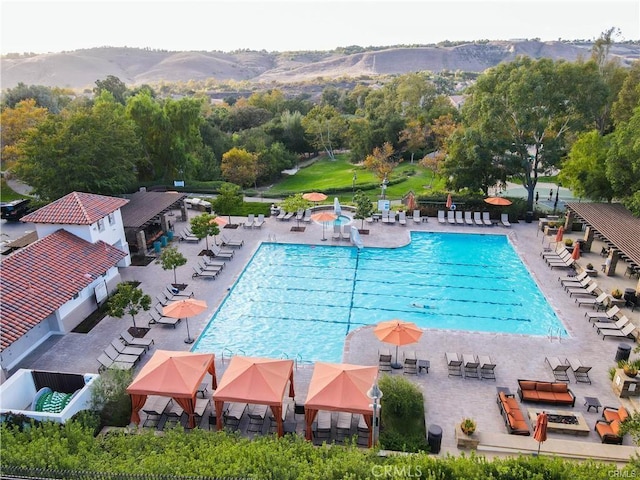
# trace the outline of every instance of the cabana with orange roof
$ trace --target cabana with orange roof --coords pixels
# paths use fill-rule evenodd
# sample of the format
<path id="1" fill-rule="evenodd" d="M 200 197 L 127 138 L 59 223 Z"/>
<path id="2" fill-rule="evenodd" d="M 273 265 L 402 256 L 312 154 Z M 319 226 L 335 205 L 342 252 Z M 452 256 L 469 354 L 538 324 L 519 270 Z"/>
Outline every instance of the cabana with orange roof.
<path id="1" fill-rule="evenodd" d="M 293 376 L 293 360 L 233 356 L 213 396 L 216 412 L 216 424 L 218 431 L 223 428 L 223 414 L 224 402 L 234 402 L 263 405 L 268 405 L 277 421 L 278 436 L 282 436 L 284 432 L 284 427 L 282 418 L 283 404 L 287 383 L 289 383 L 289 397 L 294 398 L 295 394 Z"/>
<path id="2" fill-rule="evenodd" d="M 184 351 L 175 351 L 157 350 L 126 390 L 131 397 L 132 403 L 131 422 L 137 424 L 141 421 L 139 413 L 143 407 L 149 395 L 172 397 L 188 415 L 188 422 L 189 428 L 195 427 L 195 412 L 196 397 L 200 384 L 207 373 L 212 374 L 212 388 L 215 389 L 217 385 L 214 358 L 214 354 L 195 353 Z"/>
<path id="3" fill-rule="evenodd" d="M 307 399 L 305 405 L 306 439 L 312 441 L 312 424 L 319 410 L 348 412 L 362 414 L 369 430 L 368 446 L 372 446 L 372 430 L 373 416 L 370 397 L 366 394 L 375 382 L 378 374 L 378 367 L 346 364 L 337 364 L 316 362 L 309 386 Z"/>

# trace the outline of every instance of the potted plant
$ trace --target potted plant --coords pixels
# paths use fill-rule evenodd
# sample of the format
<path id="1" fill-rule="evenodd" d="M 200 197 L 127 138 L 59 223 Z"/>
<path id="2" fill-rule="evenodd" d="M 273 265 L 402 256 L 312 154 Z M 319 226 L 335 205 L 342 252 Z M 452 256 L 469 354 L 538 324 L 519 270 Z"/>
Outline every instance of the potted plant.
<path id="1" fill-rule="evenodd" d="M 573 240 L 570 238 L 566 238 L 564 241 L 565 246 L 570 247 L 573 245 Z"/>
<path id="2" fill-rule="evenodd" d="M 593 264 L 589 263 L 586 265 L 586 269 L 589 270 L 594 270 L 594 268 Z"/>
<path id="3" fill-rule="evenodd" d="M 476 423 L 473 419 L 469 418 L 466 418 L 461 421 L 460 427 L 463 433 L 467 435 L 471 435 L 475 432 L 476 428 Z"/>
<path id="4" fill-rule="evenodd" d="M 637 361 L 631 362 L 627 361 L 623 361 L 622 364 L 622 368 L 625 374 L 630 377 L 633 378 L 637 376 L 638 372 L 638 368 Z"/>
<path id="5" fill-rule="evenodd" d="M 616 288 L 617 289 L 612 290 L 611 295 L 613 298 L 617 299 L 621 299 L 623 295 L 622 291 L 620 289 Z"/>

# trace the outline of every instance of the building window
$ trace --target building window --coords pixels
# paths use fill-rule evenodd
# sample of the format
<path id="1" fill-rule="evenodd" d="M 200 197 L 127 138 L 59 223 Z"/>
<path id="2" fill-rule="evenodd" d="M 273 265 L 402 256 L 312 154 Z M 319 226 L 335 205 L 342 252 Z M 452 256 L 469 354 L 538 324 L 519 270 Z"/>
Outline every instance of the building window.
<path id="1" fill-rule="evenodd" d="M 109 225 L 115 225 L 115 217 L 114 213 L 111 213 L 108 215 Z"/>
<path id="2" fill-rule="evenodd" d="M 104 220 L 103 219 L 99 219 L 97 223 L 98 223 L 98 230 L 101 232 L 105 230 Z"/>

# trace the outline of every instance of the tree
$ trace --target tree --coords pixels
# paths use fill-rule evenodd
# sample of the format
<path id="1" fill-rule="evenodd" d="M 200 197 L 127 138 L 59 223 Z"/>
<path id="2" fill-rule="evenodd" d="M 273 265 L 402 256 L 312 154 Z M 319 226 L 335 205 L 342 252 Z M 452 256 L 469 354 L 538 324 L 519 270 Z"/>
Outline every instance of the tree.
<path id="1" fill-rule="evenodd" d="M 51 113 L 58 114 L 65 105 L 69 103 L 69 98 L 65 93 L 59 89 L 52 88 L 40 85 L 32 85 L 28 86 L 21 82 L 17 86 L 12 89 L 8 89 L 2 94 L 3 104 L 10 108 L 14 108 L 20 102 L 27 99 L 33 99 L 38 107 L 47 109 Z"/>
<path id="2" fill-rule="evenodd" d="M 83 191 L 106 195 L 120 194 L 136 183 L 136 167 L 141 162 L 142 150 L 134 125 L 124 114 L 124 107 L 114 101 L 109 93 L 103 93 L 90 108 L 81 108 L 66 115 L 52 116 L 40 124 L 20 143 L 19 157 L 15 165 L 15 174 L 33 188 L 35 194 L 46 200 L 54 200 L 74 191 Z"/>
<path id="3" fill-rule="evenodd" d="M 306 200 L 302 197 L 302 193 L 298 193 L 284 199 L 281 204 L 281 208 L 285 211 L 290 212 L 295 212 L 309 208 L 310 202 Z M 300 219 L 296 216 L 297 224 L 298 229 L 300 225 Z"/>
<path id="4" fill-rule="evenodd" d="M 93 90 L 94 94 L 98 96 L 104 91 L 111 93 L 116 101 L 124 106 L 126 102 L 127 87 L 117 76 L 109 75 L 103 80 L 98 80 L 95 82 L 96 86 Z"/>
<path id="5" fill-rule="evenodd" d="M 426 143 L 427 130 L 421 123 L 419 120 L 412 120 L 407 123 L 406 128 L 400 132 L 400 142 L 405 142 L 407 150 L 411 153 L 411 163 L 413 163 L 415 152 L 425 147 Z"/>
<path id="6" fill-rule="evenodd" d="M 311 142 L 316 148 L 325 150 L 331 160 L 335 160 L 334 149 L 340 146 L 343 139 L 346 128 L 346 122 L 335 108 L 329 105 L 315 106 L 301 121 L 307 135 L 311 138 Z"/>
<path id="7" fill-rule="evenodd" d="M 393 147 L 390 143 L 386 142 L 383 146 L 374 148 L 373 152 L 365 158 L 364 163 L 365 168 L 375 173 L 381 181 L 382 180 L 390 175 L 397 163 L 393 157 L 394 152 Z"/>
<path id="8" fill-rule="evenodd" d="M 640 103 L 634 111 L 633 115 L 628 122 L 619 125 L 611 135 L 611 147 L 608 153 L 606 165 L 607 176 L 612 186 L 615 197 L 620 198 L 623 204 L 636 215 L 640 217 L 640 145 L 638 133 L 640 129 Z"/>
<path id="9" fill-rule="evenodd" d="M 142 289 L 138 288 L 129 282 L 122 282 L 118 284 L 117 289 L 113 296 L 108 300 L 108 309 L 109 315 L 121 319 L 123 315 L 127 314 L 132 316 L 133 326 L 137 328 L 135 317 L 141 310 L 148 311 L 151 306 L 151 297 L 144 293 Z"/>
<path id="10" fill-rule="evenodd" d="M 224 179 L 232 183 L 242 186 L 248 186 L 254 184 L 257 177 L 258 156 L 246 150 L 235 147 L 222 155 L 221 172 Z"/>
<path id="11" fill-rule="evenodd" d="M 133 370 L 126 370 L 115 368 L 110 368 L 100 374 L 99 378 L 94 381 L 91 391 L 91 398 L 90 409 L 99 414 L 101 427 L 106 425 L 113 426 L 125 427 L 130 424 L 131 408 L 131 396 L 127 394 L 126 390 L 133 380 Z"/>
<path id="12" fill-rule="evenodd" d="M 194 236 L 200 239 L 204 238 L 206 242 L 206 250 L 209 251 L 208 240 L 208 236 L 210 235 L 214 236 L 220 233 L 218 225 L 214 220 L 215 216 L 207 213 L 203 213 L 190 219 L 191 230 Z"/>
<path id="13" fill-rule="evenodd" d="M 177 285 L 177 281 L 176 270 L 179 266 L 183 266 L 187 263 L 187 259 L 183 254 L 178 251 L 177 247 L 166 247 L 161 253 L 156 262 L 162 265 L 163 270 L 173 270 L 174 276 L 174 285 Z"/>
<path id="14" fill-rule="evenodd" d="M 242 192 L 239 186 L 234 184 L 226 183 L 220 187 L 215 203 L 215 211 L 229 215 L 229 224 L 231 224 L 231 215 L 233 211 L 240 208 L 244 202 Z"/>
<path id="15" fill-rule="evenodd" d="M 373 214 L 374 208 L 373 204 L 367 195 L 360 190 L 358 190 L 354 196 L 354 202 L 356 205 L 356 209 L 354 217 L 356 219 L 362 219 L 361 229 L 365 228 L 364 227 L 364 220 L 369 217 Z"/>
<path id="16" fill-rule="evenodd" d="M 0 113 L 0 124 L 3 126 L 0 130 L 1 158 L 4 169 L 10 169 L 12 164 L 18 159 L 19 150 L 18 145 L 27 135 L 30 132 L 47 119 L 48 109 L 36 106 L 36 101 L 30 98 L 19 102 L 12 108 L 4 108 Z"/>

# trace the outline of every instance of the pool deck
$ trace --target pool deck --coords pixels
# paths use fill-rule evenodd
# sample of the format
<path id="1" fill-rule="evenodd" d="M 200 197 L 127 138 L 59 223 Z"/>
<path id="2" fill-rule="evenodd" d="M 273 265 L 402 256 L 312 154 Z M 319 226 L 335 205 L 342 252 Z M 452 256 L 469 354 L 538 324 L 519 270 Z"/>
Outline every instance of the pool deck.
<path id="1" fill-rule="evenodd" d="M 586 412 L 584 396 L 597 397 L 604 406 L 625 405 L 632 409 L 640 408 L 638 396 L 634 401 L 618 398 L 612 389 L 607 371 L 613 366 L 617 346 L 625 340 L 602 339 L 584 316 L 587 308 L 577 306 L 556 281 L 565 272 L 560 269 L 550 269 L 540 256 L 542 246 L 552 240 L 537 229 L 537 223 L 515 223 L 510 229 L 501 226 L 481 227 L 442 225 L 434 218 L 419 224 L 408 218 L 406 226 L 379 223 L 364 224 L 371 234 L 361 236 L 365 247 L 370 246 L 394 248 L 409 243 L 409 231 L 419 231 L 506 234 L 567 330 L 568 337 L 519 335 L 427 329 L 419 342 L 399 349 L 416 351 L 419 359 L 428 359 L 431 364 L 429 373 L 405 377 L 418 385 L 425 395 L 426 425 L 437 424 L 444 430 L 440 455 L 457 455 L 464 450 L 457 449 L 454 428 L 463 417 L 473 417 L 478 423 L 479 453 L 488 457 L 536 452 L 537 444 L 533 438 L 508 435 L 496 403 L 496 386 L 508 387 L 516 394 L 518 378 L 553 381 L 553 376 L 545 360 L 545 356 L 575 357 L 593 368 L 589 373 L 592 384 L 577 384 L 571 372 L 569 386 L 577 396 L 574 410 L 582 413 L 591 429 L 589 435 L 579 439 L 551 433 L 541 452 L 579 459 L 589 457 L 622 463 L 637 451 L 627 434 L 622 446 L 602 445 L 592 427 L 602 413 Z M 194 337 L 200 333 L 261 242 L 347 245 L 346 241 L 329 240 L 322 242 L 322 224 L 303 224 L 305 232 L 292 232 L 291 228 L 298 225 L 294 218 L 287 222 L 268 218 L 261 229 L 222 229 L 227 238 L 246 241 L 216 280 L 190 277 L 199 254 L 205 247 L 204 239 L 197 244 L 184 242 L 176 243 L 189 262 L 176 270 L 178 283 L 188 283 L 187 291 L 194 291 L 194 297 L 207 301 L 208 311 L 189 319 L 190 334 Z M 106 317 L 88 334 L 73 333 L 51 337 L 17 367 L 78 373 L 97 372 L 97 357 L 118 334 L 133 324 L 128 316 L 121 319 Z M 496 381 L 448 377 L 445 352 L 463 354 L 490 355 L 496 364 Z M 366 365 L 377 365 L 377 349 L 384 345 L 374 336 L 372 325 L 350 332 L 345 343 L 344 362 Z M 173 281 L 173 271 L 163 271 L 159 264 L 152 263 L 143 267 L 130 267 L 121 270 L 123 280 L 138 280 L 141 288 L 153 298 Z M 146 336 L 155 339 L 154 349 L 186 350 L 191 346 L 185 343 L 186 326 L 183 320 L 176 328 L 154 325 Z M 624 276 L 626 265 L 619 261 L 616 276 L 599 275 L 596 280 L 606 292 L 614 288 L 636 288 L 638 280 Z M 300 364 L 295 372 L 297 399 L 304 402 L 313 366 Z M 598 270 L 603 259 L 599 255 L 601 244 L 596 240 L 591 251 L 577 261 L 582 265 L 592 262 Z M 229 352 L 215 352 L 218 377 L 222 375 L 228 362 Z M 640 310 L 621 309 L 636 325 L 640 327 Z M 138 326 L 146 326 L 148 314 L 142 311 L 136 318 Z M 187 225 L 176 216 L 171 218 L 178 233 Z M 573 232 L 564 237 L 581 238 L 583 232 Z M 298 419 L 297 431 L 302 432 L 304 424 Z M 242 218 L 232 217 L 232 223 L 242 223 Z M 523 409 L 536 405 L 523 403 Z"/>

